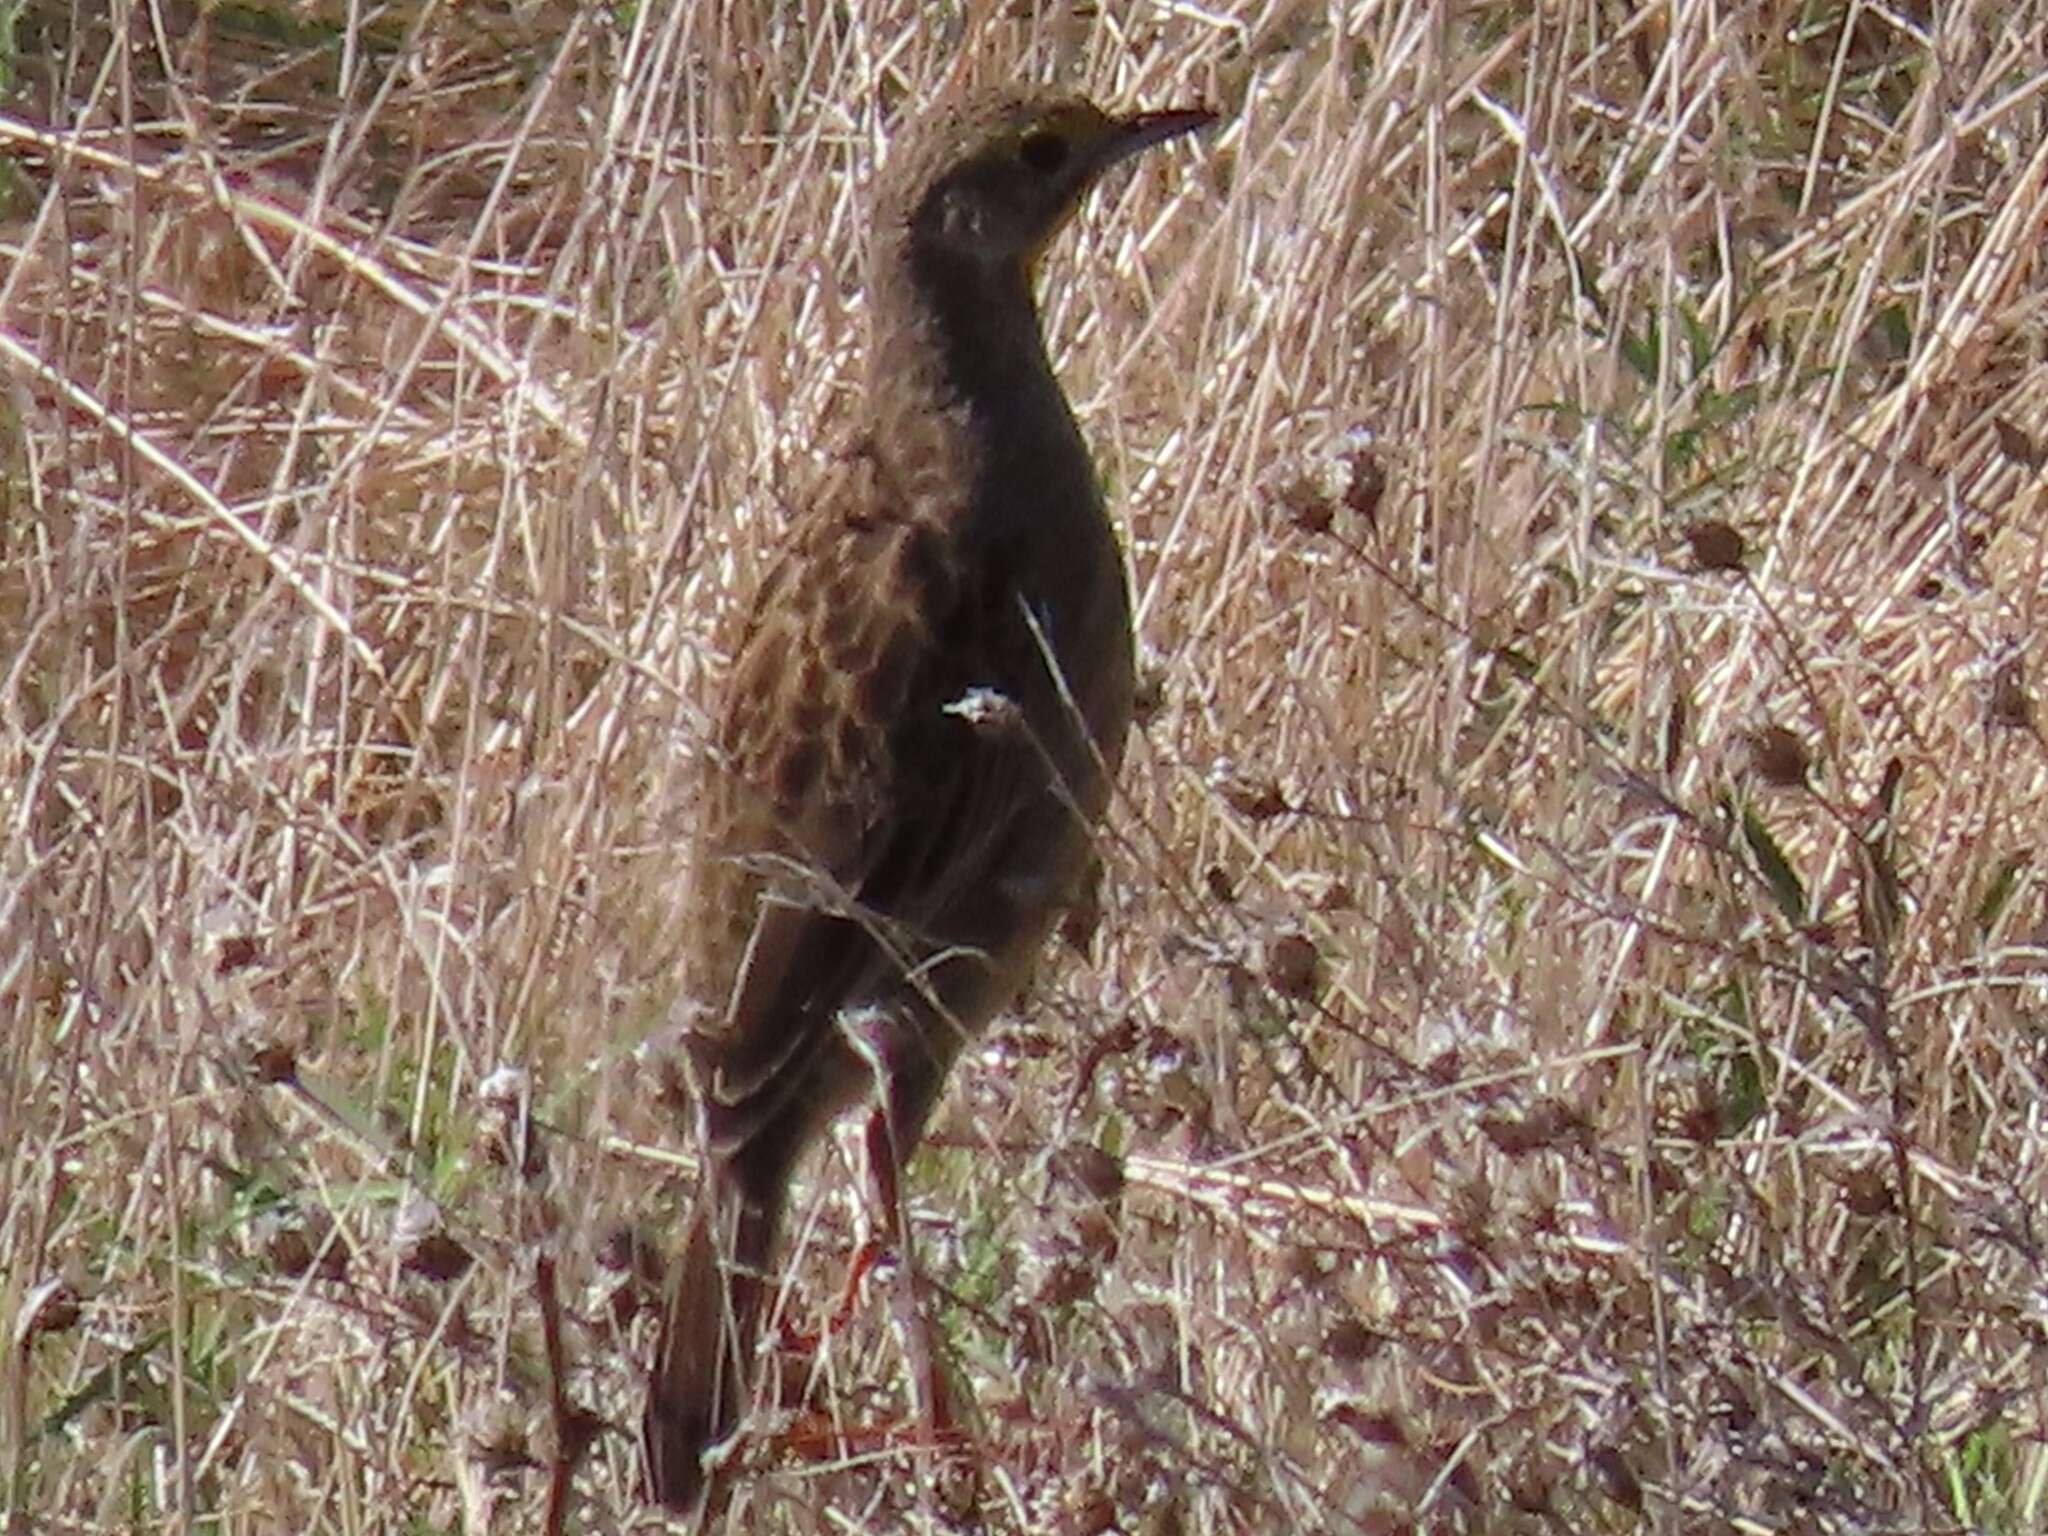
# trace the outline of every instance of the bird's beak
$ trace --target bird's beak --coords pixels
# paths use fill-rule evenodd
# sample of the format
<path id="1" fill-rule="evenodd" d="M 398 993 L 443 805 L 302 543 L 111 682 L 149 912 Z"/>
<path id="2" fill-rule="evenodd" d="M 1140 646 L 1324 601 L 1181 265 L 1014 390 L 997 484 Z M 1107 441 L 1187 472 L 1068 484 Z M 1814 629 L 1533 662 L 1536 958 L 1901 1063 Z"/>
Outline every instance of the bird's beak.
<path id="1" fill-rule="evenodd" d="M 1216 112 L 1203 108 L 1139 112 L 1110 121 L 1096 146 L 1096 170 L 1100 170 L 1158 144 L 1208 126 L 1217 120 Z"/>
<path id="2" fill-rule="evenodd" d="M 1035 270 L 1040 256 L 1070 219 L 1084 194 L 1108 168 L 1148 148 L 1216 122 L 1216 112 L 1199 108 L 1137 113 L 1107 120 L 1077 157 L 1066 204 L 1038 242 L 1024 254 L 1024 267 L 1027 273 Z"/>

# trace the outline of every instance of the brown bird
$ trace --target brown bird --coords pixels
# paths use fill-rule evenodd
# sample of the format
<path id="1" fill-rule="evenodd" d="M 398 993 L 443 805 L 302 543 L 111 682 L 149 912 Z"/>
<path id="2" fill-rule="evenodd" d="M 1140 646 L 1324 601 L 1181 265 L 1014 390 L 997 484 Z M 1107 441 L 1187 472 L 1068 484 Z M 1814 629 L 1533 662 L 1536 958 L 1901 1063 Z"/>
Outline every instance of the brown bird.
<path id="1" fill-rule="evenodd" d="M 872 1091 L 869 1152 L 894 1221 L 895 1167 L 915 1147 L 961 1045 L 1018 991 L 1060 911 L 1078 895 L 1130 722 L 1133 694 L 1132 624 L 1122 554 L 1089 456 L 1044 349 L 1032 284 L 1036 263 L 1093 183 L 1115 162 L 1212 121 L 1200 109 L 1112 116 L 1074 95 L 1017 91 L 952 100 L 903 133 L 876 187 L 868 271 L 869 371 L 860 448 L 835 465 L 757 593 L 738 646 L 705 795 L 695 894 L 689 1061 L 707 1166 L 663 1319 L 644 1424 L 651 1493 L 662 1504 L 689 1511 L 706 1489 L 702 1452 L 733 1431 L 746 1403 L 788 1181 L 835 1112 Z"/>

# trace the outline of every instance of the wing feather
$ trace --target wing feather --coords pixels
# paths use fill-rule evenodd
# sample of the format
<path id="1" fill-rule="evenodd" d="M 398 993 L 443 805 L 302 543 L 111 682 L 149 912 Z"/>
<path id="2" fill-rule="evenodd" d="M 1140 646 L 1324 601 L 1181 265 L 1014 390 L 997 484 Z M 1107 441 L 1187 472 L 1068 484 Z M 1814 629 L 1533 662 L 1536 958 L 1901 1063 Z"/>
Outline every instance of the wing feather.
<path id="1" fill-rule="evenodd" d="M 1045 755 L 1026 730 L 980 727 L 949 708 L 973 687 L 1020 688 L 1043 669 L 1013 593 L 971 588 L 929 522 L 870 514 L 821 519 L 766 583 L 736 665 L 716 778 L 703 891 L 717 909 L 699 915 L 726 930 L 732 977 L 727 1005 L 698 1032 L 712 1144 L 726 1150 L 787 1117 L 825 1115 L 863 1084 L 830 1057 L 843 1049 L 841 1010 L 915 993 L 910 976 L 936 953 L 1014 942 L 1016 871 L 1032 868 L 1035 835 L 1053 798 Z"/>

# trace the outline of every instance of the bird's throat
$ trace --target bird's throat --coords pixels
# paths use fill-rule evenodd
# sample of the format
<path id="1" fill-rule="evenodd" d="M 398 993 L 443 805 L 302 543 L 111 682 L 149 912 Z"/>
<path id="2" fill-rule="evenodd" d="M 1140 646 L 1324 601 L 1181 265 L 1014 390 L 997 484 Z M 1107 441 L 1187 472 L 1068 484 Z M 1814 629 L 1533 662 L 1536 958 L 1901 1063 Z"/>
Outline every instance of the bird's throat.
<path id="1" fill-rule="evenodd" d="M 997 264 L 913 257 L 911 293 L 917 327 L 937 366 L 939 392 L 971 435 L 970 454 L 984 493 L 975 500 L 993 514 L 996 525 L 982 532 L 1000 541 L 1014 515 L 1100 517 L 1099 500 L 1089 456 L 1047 355 L 1028 269 L 1022 262 Z M 1027 500 L 1038 511 L 1024 515 L 1018 504 Z"/>

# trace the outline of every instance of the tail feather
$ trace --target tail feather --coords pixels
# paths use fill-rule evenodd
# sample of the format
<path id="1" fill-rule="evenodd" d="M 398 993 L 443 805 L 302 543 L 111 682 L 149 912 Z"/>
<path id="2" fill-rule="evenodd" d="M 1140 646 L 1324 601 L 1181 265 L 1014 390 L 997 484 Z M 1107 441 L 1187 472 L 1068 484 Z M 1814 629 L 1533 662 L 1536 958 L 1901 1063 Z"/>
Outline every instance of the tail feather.
<path id="1" fill-rule="evenodd" d="M 769 1279 L 768 1270 L 778 1217 L 779 1191 L 757 1200 L 741 1192 L 728 1177 L 713 1177 L 700 1197 L 671 1283 L 651 1377 L 643 1429 L 651 1497 L 672 1510 L 688 1513 L 697 1509 L 707 1487 L 702 1453 L 734 1432 L 747 1401 Z"/>

